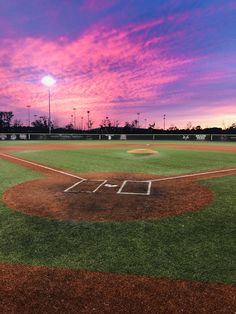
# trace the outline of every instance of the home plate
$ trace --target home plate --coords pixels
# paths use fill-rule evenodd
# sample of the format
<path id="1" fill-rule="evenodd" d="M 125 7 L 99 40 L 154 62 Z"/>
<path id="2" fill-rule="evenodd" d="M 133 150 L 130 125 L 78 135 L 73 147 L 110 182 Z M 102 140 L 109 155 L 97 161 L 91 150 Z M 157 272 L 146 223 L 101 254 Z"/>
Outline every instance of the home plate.
<path id="1" fill-rule="evenodd" d="M 106 184 L 103 186 L 107 187 L 112 188 L 118 187 L 118 185 L 114 184 Z"/>

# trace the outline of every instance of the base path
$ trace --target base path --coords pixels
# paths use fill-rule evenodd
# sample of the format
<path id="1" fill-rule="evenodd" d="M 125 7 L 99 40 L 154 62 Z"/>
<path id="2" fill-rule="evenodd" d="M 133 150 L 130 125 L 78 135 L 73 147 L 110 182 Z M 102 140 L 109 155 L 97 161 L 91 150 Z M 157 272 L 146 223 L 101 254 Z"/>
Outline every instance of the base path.
<path id="1" fill-rule="evenodd" d="M 98 142 L 90 144 L 83 143 L 77 144 L 79 143 L 70 143 L 66 144 L 62 143 L 54 143 L 52 142 L 45 144 L 37 144 L 28 142 L 27 144 L 21 143 L 17 145 L 0 145 L 0 153 L 9 153 L 22 151 L 35 150 L 75 150 L 91 148 L 91 149 L 102 148 L 107 148 L 105 149 L 114 148 L 128 148 L 126 149 L 134 148 L 141 149 L 145 148 L 152 149 L 161 147 L 166 148 L 170 148 L 192 150 L 214 151 L 231 152 L 236 152 L 236 145 L 230 145 L 198 144 L 200 143 L 192 144 L 187 144 L 189 143 L 184 144 L 162 143 L 162 141 L 155 141 L 152 143 L 147 144 L 143 143 L 115 142 L 109 143 L 102 143 L 102 144 Z"/>

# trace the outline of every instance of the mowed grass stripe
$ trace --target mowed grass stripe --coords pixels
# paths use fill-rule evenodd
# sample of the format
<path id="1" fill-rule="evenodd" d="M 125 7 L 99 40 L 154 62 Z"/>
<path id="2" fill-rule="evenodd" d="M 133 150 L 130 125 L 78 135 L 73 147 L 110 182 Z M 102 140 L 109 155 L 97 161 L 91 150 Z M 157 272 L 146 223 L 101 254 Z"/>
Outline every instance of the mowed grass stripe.
<path id="1" fill-rule="evenodd" d="M 235 283 L 236 274 L 234 265 L 236 254 L 235 232 L 236 228 L 235 217 L 236 196 L 234 192 L 234 187 L 236 183 L 236 176 L 231 176 L 204 181 L 204 185 L 213 190 L 215 195 L 215 201 L 204 210 L 182 216 L 154 221 L 99 223 L 94 223 L 70 221 L 56 221 L 29 216 L 10 210 L 0 201 L 0 261 L 4 262 L 86 269 L 97 271 L 125 273 L 204 281 L 231 283 Z M 37 178 L 39 174 L 17 165 L 12 164 L 0 159 L 0 165 L 2 182 L 0 188 L 1 193 L 8 187 L 29 180 Z"/>

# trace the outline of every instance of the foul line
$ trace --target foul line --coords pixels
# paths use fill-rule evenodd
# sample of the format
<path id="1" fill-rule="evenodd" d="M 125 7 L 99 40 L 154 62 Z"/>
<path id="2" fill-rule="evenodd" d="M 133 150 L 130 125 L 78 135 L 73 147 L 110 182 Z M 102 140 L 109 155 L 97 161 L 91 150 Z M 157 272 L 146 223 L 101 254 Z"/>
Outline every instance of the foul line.
<path id="1" fill-rule="evenodd" d="M 191 177 L 200 176 L 211 174 L 214 174 L 227 172 L 236 171 L 236 168 L 232 168 L 230 169 L 218 170 L 205 172 L 199 173 L 190 174 L 177 176 L 171 177 L 162 178 L 158 179 L 153 179 L 149 181 L 155 182 L 171 180 L 185 178 Z"/>
<path id="2" fill-rule="evenodd" d="M 64 175 L 76 178 L 84 181 L 88 179 L 86 179 L 72 174 L 59 170 L 46 166 L 39 164 L 23 159 L 16 157 L 14 157 L 10 155 L 0 153 L 0 157 L 1 156 L 13 159 L 19 161 L 24 162 L 30 164 L 34 166 L 40 167 L 44 169 L 59 173 Z"/>

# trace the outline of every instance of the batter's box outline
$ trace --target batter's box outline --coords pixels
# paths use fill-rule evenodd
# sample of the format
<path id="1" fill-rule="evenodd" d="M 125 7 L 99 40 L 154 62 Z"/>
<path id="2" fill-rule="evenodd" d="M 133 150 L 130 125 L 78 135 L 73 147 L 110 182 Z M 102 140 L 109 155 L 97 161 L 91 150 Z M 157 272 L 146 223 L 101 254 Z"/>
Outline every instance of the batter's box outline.
<path id="1" fill-rule="evenodd" d="M 117 192 L 117 194 L 121 194 L 134 195 L 140 195 L 149 196 L 151 193 L 151 189 L 152 181 L 150 180 L 145 181 L 131 180 L 124 180 L 120 188 Z M 146 183 L 148 184 L 147 188 L 147 192 L 146 193 L 144 192 L 145 193 L 139 192 L 124 192 L 123 190 L 125 186 L 127 183 L 128 182 L 133 182 L 142 183 Z"/>
<path id="2" fill-rule="evenodd" d="M 93 180 L 83 179 L 79 181 L 69 187 L 62 192 L 69 193 L 94 193 L 98 191 L 103 185 L 107 183 L 108 180 Z M 86 181 L 93 182 L 99 182 L 98 186 L 93 190 L 89 191 L 73 191 L 74 188 L 84 182 Z"/>

